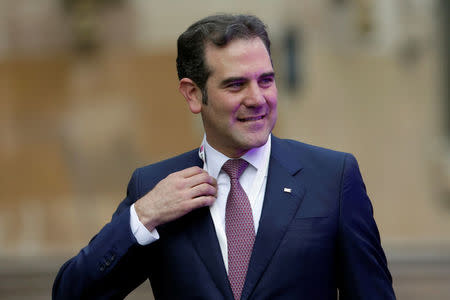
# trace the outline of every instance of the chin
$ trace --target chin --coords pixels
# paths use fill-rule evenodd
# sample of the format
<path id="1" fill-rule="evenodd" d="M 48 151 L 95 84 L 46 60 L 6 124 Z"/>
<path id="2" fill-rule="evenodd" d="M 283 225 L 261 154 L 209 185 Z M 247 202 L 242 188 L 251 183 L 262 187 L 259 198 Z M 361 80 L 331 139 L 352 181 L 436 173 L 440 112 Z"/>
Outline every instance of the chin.
<path id="1" fill-rule="evenodd" d="M 245 139 L 244 144 L 245 148 L 248 150 L 255 148 L 257 148 L 263 146 L 267 141 L 270 133 L 263 136 L 254 138 L 249 138 Z"/>

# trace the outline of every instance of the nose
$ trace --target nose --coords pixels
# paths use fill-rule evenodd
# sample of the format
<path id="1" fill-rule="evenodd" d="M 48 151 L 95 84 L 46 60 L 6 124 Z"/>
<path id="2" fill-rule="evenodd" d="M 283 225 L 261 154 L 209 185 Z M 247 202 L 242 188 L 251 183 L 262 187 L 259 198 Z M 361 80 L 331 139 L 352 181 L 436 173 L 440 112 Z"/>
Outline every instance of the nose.
<path id="1" fill-rule="evenodd" d="M 262 105 L 266 101 L 264 95 L 262 88 L 259 86 L 257 82 L 252 82 L 248 85 L 247 90 L 247 92 L 245 96 L 245 99 L 244 104 L 248 107 L 257 107 Z"/>

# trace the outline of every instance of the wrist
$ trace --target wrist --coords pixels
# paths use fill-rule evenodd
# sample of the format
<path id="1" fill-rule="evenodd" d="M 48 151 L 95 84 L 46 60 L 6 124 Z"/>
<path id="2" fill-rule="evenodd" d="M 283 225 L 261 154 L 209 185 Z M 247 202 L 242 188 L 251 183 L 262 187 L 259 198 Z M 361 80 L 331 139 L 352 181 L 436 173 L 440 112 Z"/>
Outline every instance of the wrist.
<path id="1" fill-rule="evenodd" d="M 134 206 L 136 213 L 137 216 L 140 222 L 150 231 L 154 230 L 159 224 L 156 220 L 156 219 L 152 214 L 151 210 L 145 209 L 145 207 L 142 202 L 142 198 L 135 202 Z"/>

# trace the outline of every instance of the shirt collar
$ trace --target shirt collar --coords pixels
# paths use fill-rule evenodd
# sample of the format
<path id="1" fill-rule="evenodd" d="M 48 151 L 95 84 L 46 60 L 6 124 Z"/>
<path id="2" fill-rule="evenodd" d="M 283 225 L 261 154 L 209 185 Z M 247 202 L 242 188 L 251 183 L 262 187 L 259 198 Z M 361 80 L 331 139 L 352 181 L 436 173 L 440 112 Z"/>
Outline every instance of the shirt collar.
<path id="1" fill-rule="evenodd" d="M 208 173 L 215 178 L 217 178 L 224 163 L 231 158 L 226 156 L 212 147 L 207 141 L 206 134 L 203 139 L 202 144 L 199 149 L 199 155 L 206 165 Z M 259 147 L 250 150 L 241 157 L 258 170 L 262 170 L 267 168 L 269 160 L 271 147 L 271 134 L 270 134 L 265 144 Z"/>

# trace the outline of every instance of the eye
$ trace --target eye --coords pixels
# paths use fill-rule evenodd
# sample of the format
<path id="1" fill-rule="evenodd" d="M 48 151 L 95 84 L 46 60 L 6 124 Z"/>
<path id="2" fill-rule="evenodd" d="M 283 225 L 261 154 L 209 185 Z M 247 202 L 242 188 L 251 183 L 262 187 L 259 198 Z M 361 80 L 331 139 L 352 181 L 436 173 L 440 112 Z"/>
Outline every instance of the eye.
<path id="1" fill-rule="evenodd" d="M 274 77 L 272 76 L 265 76 L 267 77 L 262 77 L 258 82 L 261 87 L 266 88 L 270 87 L 273 83 L 274 81 Z"/>
<path id="2" fill-rule="evenodd" d="M 229 83 L 226 87 L 226 88 L 231 90 L 233 91 L 237 91 L 241 89 L 243 87 L 244 83 L 243 81 L 236 81 Z"/>

